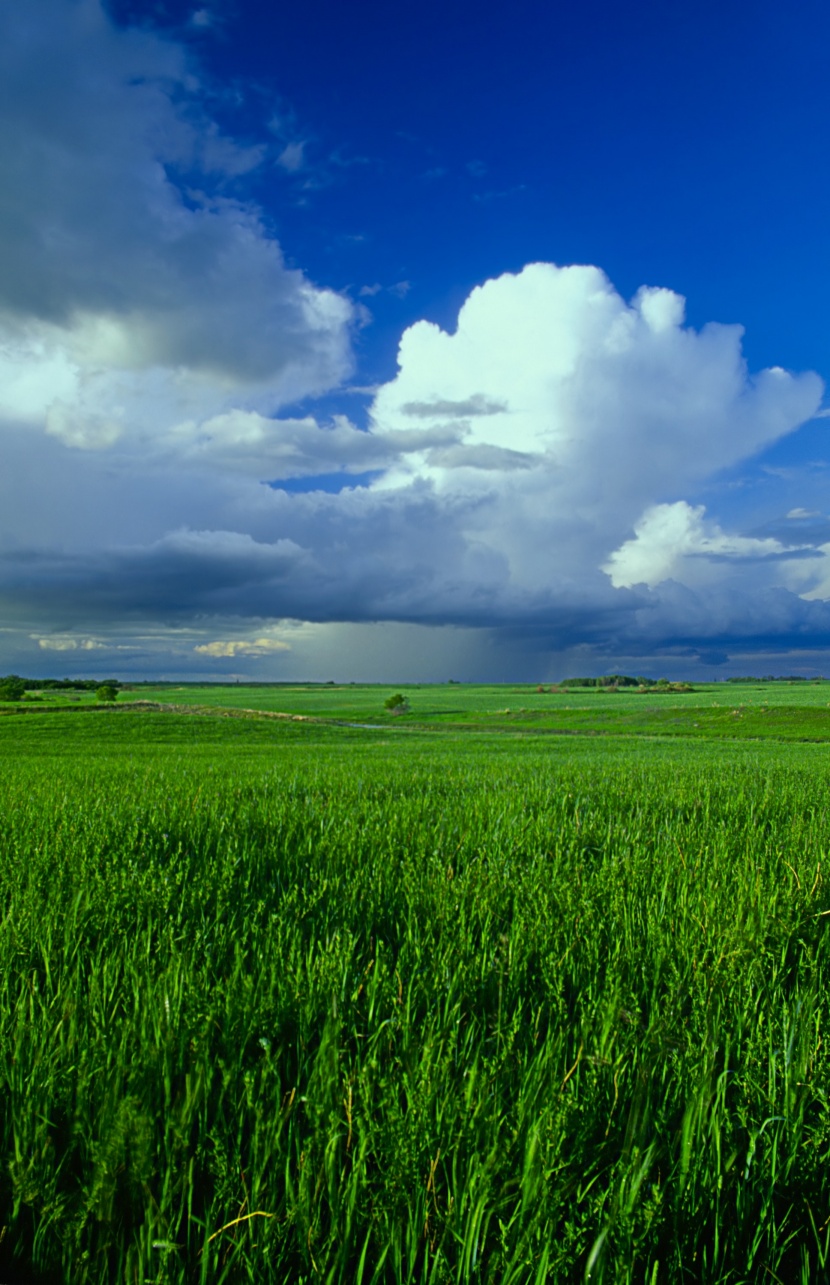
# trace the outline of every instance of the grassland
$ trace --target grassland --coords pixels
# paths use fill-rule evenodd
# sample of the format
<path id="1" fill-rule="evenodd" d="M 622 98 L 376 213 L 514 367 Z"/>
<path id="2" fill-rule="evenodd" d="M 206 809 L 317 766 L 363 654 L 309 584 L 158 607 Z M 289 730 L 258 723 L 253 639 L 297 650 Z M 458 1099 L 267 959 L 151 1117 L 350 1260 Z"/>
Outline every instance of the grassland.
<path id="1" fill-rule="evenodd" d="M 2 932 L 0 936 L 0 1280 L 104 1282 L 449 1282 L 812 1282 L 830 1279 L 830 1061 L 828 1057 L 830 686 L 717 687 L 676 697 L 454 687 L 407 689 L 413 713 L 395 719 L 382 709 L 389 688 L 168 688 L 124 694 L 114 710 L 56 698 L 0 718 Z M 125 705 L 133 697 L 179 709 Z"/>
<path id="2" fill-rule="evenodd" d="M 327 721 L 339 725 L 357 723 L 372 730 L 397 724 L 397 731 L 439 731 L 465 733 L 473 731 L 524 732 L 645 737 L 664 736 L 699 739 L 828 740 L 830 736 L 830 682 L 807 682 L 699 685 L 692 691 L 678 695 L 622 689 L 612 692 L 599 689 L 539 690 L 534 686 L 470 686 L 458 684 L 402 687 L 411 711 L 403 720 L 384 710 L 384 699 L 394 689 L 372 685 L 234 685 L 138 687 L 121 693 L 120 704 L 136 702 L 162 705 L 170 712 L 258 713 Z M 97 707 L 94 693 L 45 692 L 34 706 L 0 705 L 0 712 L 46 713 L 60 709 L 79 712 Z"/>

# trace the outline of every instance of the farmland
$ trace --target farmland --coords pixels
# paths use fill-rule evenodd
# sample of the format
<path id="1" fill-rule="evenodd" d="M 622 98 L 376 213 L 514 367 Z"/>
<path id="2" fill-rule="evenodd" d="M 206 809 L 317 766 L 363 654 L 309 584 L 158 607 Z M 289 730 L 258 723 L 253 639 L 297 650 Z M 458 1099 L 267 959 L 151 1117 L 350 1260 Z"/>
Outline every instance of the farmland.
<path id="1" fill-rule="evenodd" d="M 58 692 L 0 715 L 1 944 L 0 1278 L 22 1282 L 413 1282 L 540 1285 L 544 1282 L 809 1282 L 830 1279 L 830 1061 L 828 1057 L 830 892 L 830 684 L 713 685 L 681 694 L 449 686 L 402 688 L 412 712 L 396 717 L 383 708 L 392 687 L 164 687 L 122 692 L 114 709 Z"/>

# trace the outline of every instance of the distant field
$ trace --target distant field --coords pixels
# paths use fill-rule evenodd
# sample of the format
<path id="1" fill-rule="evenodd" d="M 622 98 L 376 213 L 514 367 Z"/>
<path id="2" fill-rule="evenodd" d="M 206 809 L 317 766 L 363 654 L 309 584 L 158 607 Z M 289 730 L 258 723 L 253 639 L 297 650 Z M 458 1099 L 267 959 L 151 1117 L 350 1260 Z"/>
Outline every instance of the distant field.
<path id="1" fill-rule="evenodd" d="M 613 693 L 594 688 L 538 692 L 535 686 L 434 685 L 393 687 L 368 685 L 224 686 L 219 685 L 142 687 L 120 693 L 119 704 L 146 701 L 187 708 L 276 713 L 394 728 L 396 733 L 433 730 L 562 733 L 611 736 L 797 740 L 830 741 L 830 683 L 710 684 L 682 694 L 652 694 L 623 689 Z M 44 693 L 37 705 L 0 706 L 0 710 L 44 713 L 50 708 L 81 709 L 95 704 L 94 694 Z M 410 713 L 394 717 L 384 707 L 385 698 L 399 690 L 410 702 Z"/>
<path id="2" fill-rule="evenodd" d="M 394 687 L 142 689 L 98 710 L 59 698 L 0 716 L 0 987 L 0 1280 L 86 1283 L 327 1282 L 541 1285 L 545 1282 L 816 1282 L 830 1278 L 830 948 L 830 707 L 830 685 L 717 686 L 675 697 L 454 686 L 404 688 L 412 713 L 394 718 L 382 706 Z M 135 698 L 205 711 L 190 713 L 128 705 Z M 248 709 L 306 719 L 238 715 Z"/>
<path id="3" fill-rule="evenodd" d="M 641 709 L 662 709 L 668 704 L 681 708 L 725 708 L 773 706 L 830 710 L 830 682 L 814 682 L 696 685 L 693 691 L 681 694 L 640 693 L 634 689 L 621 689 L 616 692 L 584 688 L 560 689 L 552 694 L 548 683 L 540 694 L 535 684 L 505 685 L 442 684 L 438 685 L 298 685 L 274 687 L 231 685 L 143 687 L 130 694 L 144 698 L 186 704 L 210 704 L 336 716 L 351 714 L 360 717 L 383 713 L 383 699 L 399 690 L 411 701 L 413 719 L 470 718 L 478 715 L 495 716 L 505 710 L 557 716 L 562 710 L 600 712 L 621 706 L 623 714 Z"/>

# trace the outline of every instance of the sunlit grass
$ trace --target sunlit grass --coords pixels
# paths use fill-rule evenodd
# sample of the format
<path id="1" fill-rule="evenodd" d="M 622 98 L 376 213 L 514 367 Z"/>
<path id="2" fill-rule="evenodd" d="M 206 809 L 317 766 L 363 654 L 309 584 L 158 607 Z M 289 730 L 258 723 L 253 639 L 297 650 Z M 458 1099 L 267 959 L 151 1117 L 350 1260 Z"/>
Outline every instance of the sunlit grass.
<path id="1" fill-rule="evenodd" d="M 1 1256 L 59 1280 L 85 1282 L 539 1282 L 740 1281 L 825 1279 L 830 1248 L 827 887 L 830 765 L 821 746 L 784 746 L 354 731 L 325 725 L 109 712 L 0 719 L 2 932 L 0 936 Z"/>

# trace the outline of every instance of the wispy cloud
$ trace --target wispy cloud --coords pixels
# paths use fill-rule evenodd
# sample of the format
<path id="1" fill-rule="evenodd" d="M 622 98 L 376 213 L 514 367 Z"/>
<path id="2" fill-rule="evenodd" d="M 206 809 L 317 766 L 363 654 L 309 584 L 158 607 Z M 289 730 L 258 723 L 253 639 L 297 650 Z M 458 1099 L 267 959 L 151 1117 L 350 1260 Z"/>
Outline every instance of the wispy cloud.
<path id="1" fill-rule="evenodd" d="M 500 189 L 493 189 L 482 192 L 474 192 L 471 197 L 475 202 L 485 204 L 519 195 L 527 190 L 527 185 L 523 183 Z"/>
<path id="2" fill-rule="evenodd" d="M 277 157 L 277 163 L 285 170 L 290 173 L 296 173 L 304 167 L 306 141 L 294 141 L 286 145 Z"/>
<path id="3" fill-rule="evenodd" d="M 382 293 L 386 293 L 398 299 L 404 299 L 411 289 L 410 281 L 402 280 L 388 286 L 384 286 L 377 282 L 370 285 L 365 285 L 360 288 L 358 292 L 359 297 L 368 298 L 375 297 Z"/>

